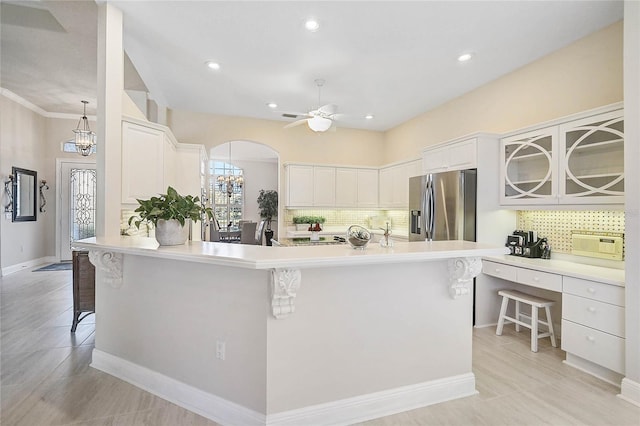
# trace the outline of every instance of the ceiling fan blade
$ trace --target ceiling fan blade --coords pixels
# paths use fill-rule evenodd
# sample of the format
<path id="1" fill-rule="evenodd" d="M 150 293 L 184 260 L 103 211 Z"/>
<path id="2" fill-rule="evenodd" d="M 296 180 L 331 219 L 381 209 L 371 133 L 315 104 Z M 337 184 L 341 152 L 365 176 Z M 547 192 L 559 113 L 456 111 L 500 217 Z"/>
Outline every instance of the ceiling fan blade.
<path id="1" fill-rule="evenodd" d="M 280 111 L 282 117 L 287 118 L 294 118 L 309 117 L 311 116 L 307 113 L 295 112 L 284 112 Z"/>
<path id="2" fill-rule="evenodd" d="M 308 119 L 306 118 L 304 119 L 298 120 L 288 124 L 285 126 L 284 127 L 285 129 L 288 128 L 294 127 L 299 125 L 307 123 Z"/>
<path id="3" fill-rule="evenodd" d="M 335 114 L 337 110 L 337 106 L 333 104 L 327 104 L 318 108 L 318 112 L 319 112 L 326 115 L 331 115 Z"/>

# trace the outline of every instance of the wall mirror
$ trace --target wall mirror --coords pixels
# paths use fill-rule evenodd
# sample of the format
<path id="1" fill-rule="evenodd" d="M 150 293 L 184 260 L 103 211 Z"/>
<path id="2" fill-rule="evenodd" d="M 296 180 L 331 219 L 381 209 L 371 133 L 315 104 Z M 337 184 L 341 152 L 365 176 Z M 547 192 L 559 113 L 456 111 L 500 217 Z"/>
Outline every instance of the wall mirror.
<path id="1" fill-rule="evenodd" d="M 37 172 L 16 167 L 12 167 L 12 172 L 13 176 L 12 221 L 16 222 L 21 221 L 36 221 L 36 216 L 37 202 L 36 198 L 37 190 Z"/>

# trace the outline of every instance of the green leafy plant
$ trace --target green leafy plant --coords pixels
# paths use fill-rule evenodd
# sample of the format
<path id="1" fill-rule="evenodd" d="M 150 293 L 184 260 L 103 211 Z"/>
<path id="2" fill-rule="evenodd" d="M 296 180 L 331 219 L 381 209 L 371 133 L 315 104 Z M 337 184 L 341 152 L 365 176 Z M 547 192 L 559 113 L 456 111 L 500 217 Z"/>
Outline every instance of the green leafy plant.
<path id="1" fill-rule="evenodd" d="M 166 193 L 146 200 L 136 199 L 140 205 L 134 212 L 138 214 L 130 217 L 127 223 L 131 226 L 132 222 L 139 229 L 141 223 L 146 222 L 151 222 L 155 227 L 159 219 L 169 220 L 174 219 L 178 221 L 184 226 L 186 220 L 191 219 L 194 223 L 201 219 L 203 215 L 207 216 L 210 221 L 213 217 L 212 209 L 201 204 L 198 196 L 194 197 L 190 195 L 182 196 L 173 188 L 169 186 Z"/>
<path id="2" fill-rule="evenodd" d="M 271 222 L 273 217 L 277 217 L 278 209 L 278 196 L 277 191 L 273 190 L 265 190 L 261 189 L 258 196 L 257 201 L 260 212 L 259 211 L 260 217 L 266 219 L 267 230 L 271 230 Z"/>
<path id="3" fill-rule="evenodd" d="M 296 224 L 313 224 L 318 223 L 323 224 L 326 220 L 324 217 L 320 216 L 297 216 L 293 217 L 293 223 Z"/>

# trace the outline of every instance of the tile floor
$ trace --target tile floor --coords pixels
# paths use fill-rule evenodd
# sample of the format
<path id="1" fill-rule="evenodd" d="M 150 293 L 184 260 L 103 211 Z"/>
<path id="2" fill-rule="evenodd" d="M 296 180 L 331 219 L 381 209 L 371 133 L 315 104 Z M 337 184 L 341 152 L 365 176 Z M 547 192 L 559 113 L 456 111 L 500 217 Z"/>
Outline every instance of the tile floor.
<path id="1" fill-rule="evenodd" d="M 89 367 L 94 341 L 94 315 L 90 316 L 80 323 L 75 335 L 71 334 L 72 308 L 71 271 L 33 272 L 29 269 L 0 278 L 0 357 L 1 383 L 0 392 L 1 412 L 0 421 L 3 426 L 87 425 L 149 425 L 158 426 L 211 425 L 215 423 L 113 377 Z M 473 368 L 477 381 L 478 395 L 361 423 L 368 426 L 381 425 L 591 425 L 640 426 L 640 409 L 616 397 L 619 389 L 563 364 L 564 351 L 551 347 L 547 340 L 542 342 L 539 353 L 530 352 L 527 331 L 518 334 L 508 325 L 503 336 L 496 336 L 491 328 L 474 330 Z"/>

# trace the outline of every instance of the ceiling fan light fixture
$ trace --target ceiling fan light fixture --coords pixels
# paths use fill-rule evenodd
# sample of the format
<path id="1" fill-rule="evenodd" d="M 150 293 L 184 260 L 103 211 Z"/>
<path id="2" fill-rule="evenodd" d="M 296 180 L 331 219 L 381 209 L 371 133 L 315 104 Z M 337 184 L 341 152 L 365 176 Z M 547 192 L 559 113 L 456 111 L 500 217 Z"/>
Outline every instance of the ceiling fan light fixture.
<path id="1" fill-rule="evenodd" d="M 322 132 L 326 131 L 330 128 L 332 124 L 332 120 L 330 119 L 319 116 L 315 116 L 307 119 L 308 127 L 315 132 Z"/>

